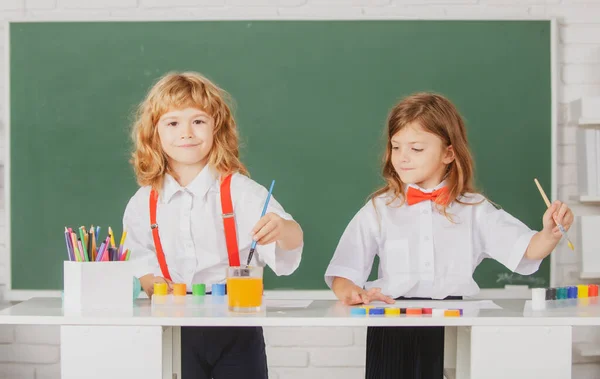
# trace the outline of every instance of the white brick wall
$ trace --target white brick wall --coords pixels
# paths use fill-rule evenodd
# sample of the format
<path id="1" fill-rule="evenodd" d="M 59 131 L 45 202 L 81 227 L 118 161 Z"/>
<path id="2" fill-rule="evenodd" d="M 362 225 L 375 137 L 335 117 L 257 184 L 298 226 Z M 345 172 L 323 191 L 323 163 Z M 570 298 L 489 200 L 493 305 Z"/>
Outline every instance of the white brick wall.
<path id="1" fill-rule="evenodd" d="M 36 345 L 40 344 L 45 345 L 56 345 L 60 344 L 60 329 L 53 326 L 48 325 L 26 326 L 20 325 L 15 327 L 15 341 L 20 344 L 32 344 Z"/>
<path id="2" fill-rule="evenodd" d="M 585 95 L 600 95 L 600 0 L 0 0 L 0 20 L 13 19 L 48 20 L 147 19 L 250 18 L 284 19 L 297 17 L 342 18 L 381 18 L 386 17 L 407 18 L 460 18 L 495 17 L 518 18 L 551 16 L 559 18 L 560 49 L 559 54 L 560 67 L 559 98 L 560 105 L 558 151 L 558 196 L 566 201 L 576 194 L 575 125 L 567 125 L 567 102 Z M 266 333 L 271 378 L 280 379 L 310 377 L 314 379 L 343 377 L 351 379 L 364 377 L 364 350 L 366 334 L 364 328 L 266 328 Z M 0 378 L 56 379 L 60 377 L 58 328 L 50 326 L 0 326 Z M 580 255 L 562 250 L 557 252 L 557 269 L 559 284 L 579 282 Z M 600 378 L 600 366 L 595 359 L 574 356 L 573 378 Z M 7 252 L 4 243 L 6 237 L 4 204 L 0 201 L 0 286 L 7 281 Z M 600 331 L 588 328 L 576 328 L 574 335 L 574 343 L 600 341 Z M 599 207 L 572 204 L 579 213 L 599 213 Z M 0 70 L 0 93 L 4 93 L 5 70 Z M 0 47 L 3 47 L 5 29 L 0 26 Z M 3 147 L 6 141 L 0 140 L 0 156 L 4 155 Z M 0 49 L 0 68 L 3 63 L 4 49 Z M 6 108 L 3 97 L 0 101 L 0 112 Z M 4 183 L 0 174 L 0 191 Z"/>
<path id="3" fill-rule="evenodd" d="M 353 333 L 351 329 L 342 327 L 336 328 L 308 328 L 269 328 L 265 333 L 266 340 L 269 345 L 275 347 L 289 347 L 300 346 L 305 347 L 316 346 L 339 347 L 344 347 L 352 345 L 354 341 Z"/>
<path id="4" fill-rule="evenodd" d="M 45 345 L 21 343 L 12 344 L 0 345 L 0 363 L 41 363 L 46 364 L 58 362 L 60 349 L 58 345 Z"/>

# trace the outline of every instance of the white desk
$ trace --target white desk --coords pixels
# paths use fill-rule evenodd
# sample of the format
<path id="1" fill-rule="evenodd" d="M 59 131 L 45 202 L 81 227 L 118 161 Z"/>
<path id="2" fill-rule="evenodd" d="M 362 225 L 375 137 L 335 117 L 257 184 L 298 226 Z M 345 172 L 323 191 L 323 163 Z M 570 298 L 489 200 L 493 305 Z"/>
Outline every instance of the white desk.
<path id="1" fill-rule="evenodd" d="M 315 301 L 306 309 L 268 309 L 264 312 L 250 315 L 230 314 L 224 305 L 198 309 L 152 308 L 148 300 L 138 300 L 131 311 L 116 312 L 71 313 L 63 311 L 61 298 L 35 298 L 0 311 L 0 324 L 28 324 L 61 325 L 61 364 L 62 378 L 120 378 L 143 377 L 148 379 L 180 378 L 179 326 L 284 326 L 288 327 L 367 326 L 446 326 L 446 347 L 445 366 L 455 370 L 456 378 L 546 378 L 567 379 L 571 377 L 571 326 L 600 325 L 600 305 L 595 305 L 532 312 L 523 300 L 495 300 L 503 309 L 472 311 L 459 318 L 422 316 L 349 316 L 349 308 L 334 301 Z"/>

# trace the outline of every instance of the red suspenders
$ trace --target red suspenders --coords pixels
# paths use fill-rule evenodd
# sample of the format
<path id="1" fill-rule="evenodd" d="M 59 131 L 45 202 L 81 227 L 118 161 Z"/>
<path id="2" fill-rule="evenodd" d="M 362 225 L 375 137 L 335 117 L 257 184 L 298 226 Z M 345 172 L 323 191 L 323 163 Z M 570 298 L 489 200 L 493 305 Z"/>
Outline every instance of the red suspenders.
<path id="1" fill-rule="evenodd" d="M 156 215 L 158 196 L 158 192 L 152 189 L 150 196 L 150 217 L 151 227 L 155 248 L 158 261 L 161 271 L 164 277 L 169 280 L 172 280 L 167 266 L 165 258 L 158 231 L 158 225 L 156 222 Z"/>
<path id="2" fill-rule="evenodd" d="M 230 186 L 232 175 L 230 174 L 224 178 L 221 184 L 220 192 L 223 223 L 224 225 L 224 231 L 226 242 L 226 247 L 228 252 L 229 264 L 231 266 L 240 266 L 240 262 L 239 251 L 237 241 L 237 237 L 233 206 L 231 196 Z"/>
<path id="3" fill-rule="evenodd" d="M 230 187 L 232 174 L 230 174 L 223 179 L 221 185 L 220 190 L 222 214 L 224 226 L 224 230 L 230 266 L 240 266 L 240 261 L 237 240 L 236 228 Z M 163 249 L 160 240 L 158 229 L 158 225 L 156 221 L 156 214 L 158 198 L 158 192 L 152 189 L 149 202 L 150 210 L 150 220 L 152 233 L 157 257 L 162 274 L 166 279 L 171 280 Z"/>

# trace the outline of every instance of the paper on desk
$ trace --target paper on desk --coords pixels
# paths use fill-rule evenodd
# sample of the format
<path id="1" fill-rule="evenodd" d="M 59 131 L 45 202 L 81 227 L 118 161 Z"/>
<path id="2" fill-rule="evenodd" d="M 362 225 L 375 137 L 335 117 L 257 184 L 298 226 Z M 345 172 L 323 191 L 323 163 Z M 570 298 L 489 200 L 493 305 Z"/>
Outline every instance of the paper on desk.
<path id="1" fill-rule="evenodd" d="M 378 302 L 374 302 L 370 304 L 376 307 L 385 307 L 408 308 L 426 308 L 449 309 L 477 310 L 482 309 L 503 309 L 491 300 L 480 300 L 476 301 L 472 300 L 459 300 L 455 301 L 433 300 L 427 300 L 423 301 L 415 300 L 399 300 L 392 304 L 381 304 Z"/>
<path id="2" fill-rule="evenodd" d="M 265 305 L 269 308 L 307 308 L 312 302 L 312 300 L 285 300 L 269 299 L 265 299 Z"/>

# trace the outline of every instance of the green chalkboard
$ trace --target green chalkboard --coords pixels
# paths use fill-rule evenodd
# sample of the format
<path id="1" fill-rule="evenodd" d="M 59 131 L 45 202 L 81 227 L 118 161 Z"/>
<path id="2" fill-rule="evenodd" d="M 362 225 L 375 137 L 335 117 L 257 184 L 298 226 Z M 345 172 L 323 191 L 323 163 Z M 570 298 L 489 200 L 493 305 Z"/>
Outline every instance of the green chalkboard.
<path id="1" fill-rule="evenodd" d="M 253 179 L 267 187 L 273 177 L 277 180 L 276 197 L 304 228 L 305 246 L 301 267 L 290 277 L 277 277 L 267 270 L 265 288 L 324 289 L 323 274 L 344 228 L 369 195 L 379 184 L 384 121 L 389 110 L 400 98 L 415 91 L 432 90 L 448 96 L 464 114 L 476 164 L 477 184 L 490 198 L 533 228 L 540 228 L 544 205 L 532 180 L 536 176 L 549 191 L 551 180 L 551 50 L 549 21 L 190 21 L 182 22 L 70 22 L 10 23 L 10 219 L 11 289 L 62 289 L 62 262 L 66 257 L 63 232 L 65 225 L 111 225 L 120 237 L 123 209 L 137 188 L 128 161 L 130 148 L 129 129 L 134 109 L 156 78 L 171 70 L 193 70 L 203 73 L 232 94 L 242 141 L 242 155 Z M 545 261 L 538 273 L 526 279 L 509 275 L 500 264 L 485 260 L 474 275 L 483 288 L 503 287 L 506 283 L 549 284 L 549 261 Z"/>

